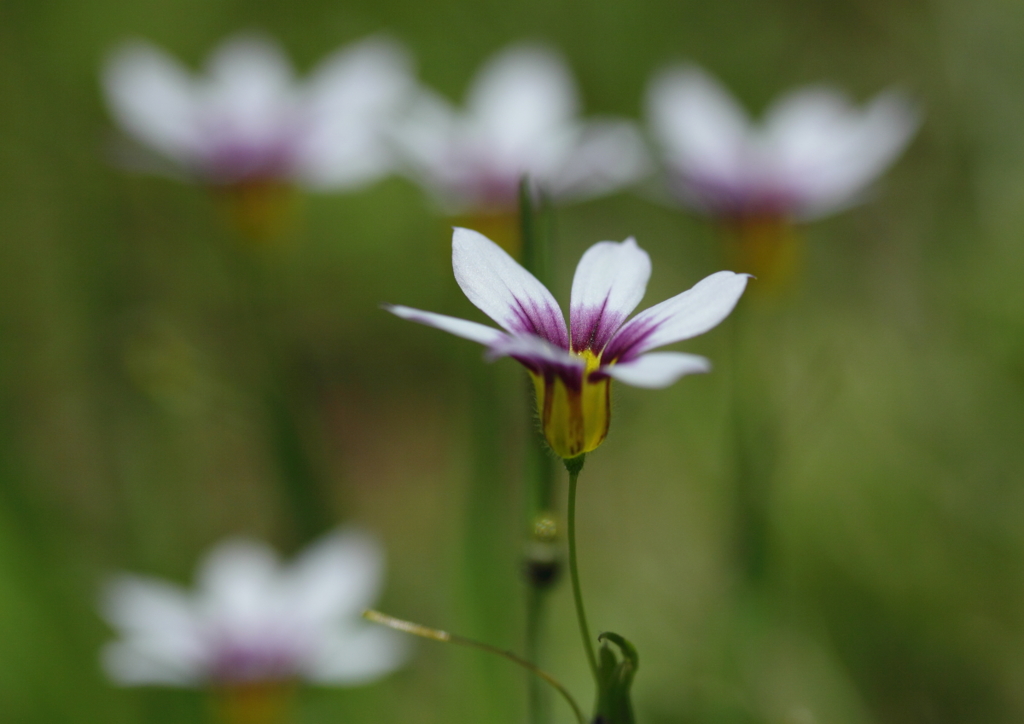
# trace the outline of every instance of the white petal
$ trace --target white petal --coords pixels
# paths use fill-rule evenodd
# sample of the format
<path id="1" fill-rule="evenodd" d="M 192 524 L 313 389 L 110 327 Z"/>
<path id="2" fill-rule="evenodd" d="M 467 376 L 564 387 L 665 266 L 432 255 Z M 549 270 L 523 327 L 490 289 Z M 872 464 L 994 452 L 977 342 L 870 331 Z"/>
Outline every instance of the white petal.
<path id="1" fill-rule="evenodd" d="M 306 624 L 313 627 L 343 616 L 355 617 L 376 600 L 383 577 L 384 553 L 376 539 L 362 531 L 350 529 L 333 533 L 309 548 L 285 571 L 283 584 L 286 588 L 289 601 L 289 615 L 294 615 Z"/>
<path id="2" fill-rule="evenodd" d="M 443 330 L 455 335 L 489 346 L 495 344 L 508 336 L 499 330 L 478 323 L 449 316 L 420 310 L 398 305 L 383 305 L 384 309 L 404 319 L 417 322 Z"/>
<path id="3" fill-rule="evenodd" d="M 411 646 L 406 636 L 386 628 L 360 625 L 356 627 L 326 634 L 321 640 L 319 650 L 314 660 L 310 662 L 306 674 L 308 679 L 316 682 L 355 685 L 371 682 L 399 668 L 407 660 Z"/>
<path id="4" fill-rule="evenodd" d="M 200 676 L 207 654 L 206 646 L 197 610 L 185 592 L 176 587 L 158 580 L 122 574 L 104 586 L 100 603 L 101 614 L 122 635 L 123 640 L 109 645 L 103 654 L 105 664 L 112 679 L 122 684 L 145 683 L 165 683 L 186 684 L 190 678 Z"/>
<path id="5" fill-rule="evenodd" d="M 652 352 L 625 363 L 610 365 L 601 369 L 614 379 L 633 386 L 644 388 L 663 388 L 672 384 L 684 375 L 709 372 L 712 366 L 706 358 L 695 355 L 676 352 Z"/>
<path id="6" fill-rule="evenodd" d="M 218 545 L 205 559 L 199 575 L 200 601 L 204 608 L 204 614 L 217 625 L 230 627 L 244 635 L 244 629 L 261 625 L 268 616 L 275 616 L 280 604 L 279 567 L 276 555 L 266 544 L 243 539 L 232 539 Z"/>
<path id="7" fill-rule="evenodd" d="M 632 237 L 622 242 L 603 241 L 595 244 L 584 253 L 576 269 L 572 286 L 570 312 L 570 328 L 573 349 L 578 352 L 587 349 L 601 350 L 643 298 L 651 272 L 650 256 L 637 245 Z"/>
<path id="8" fill-rule="evenodd" d="M 651 161 L 644 142 L 637 128 L 631 123 L 619 121 L 593 121 L 585 124 L 579 129 L 575 143 L 556 168 L 538 178 L 556 198 L 584 199 L 611 193 L 640 179 L 651 170 Z"/>
<path id="9" fill-rule="evenodd" d="M 105 645 L 101 651 L 101 663 L 105 672 L 111 680 L 118 684 L 128 686 L 154 684 L 172 686 L 194 686 L 199 684 L 202 676 L 201 667 L 196 663 L 168 656 L 161 648 L 151 646 L 148 642 L 134 640 L 127 642 L 116 642 Z"/>
<path id="10" fill-rule="evenodd" d="M 486 358 L 493 359 L 509 356 L 528 364 L 537 370 L 548 370 L 565 371 L 569 370 L 582 371 L 585 367 L 584 359 L 535 335 L 524 334 L 522 335 L 510 335 L 489 348 Z"/>
<path id="11" fill-rule="evenodd" d="M 529 46 L 514 46 L 493 57 L 476 76 L 467 99 L 467 109 L 491 145 L 490 152 L 506 164 L 515 164 L 522 155 L 533 156 L 538 144 L 543 144 L 570 122 L 577 109 L 575 85 L 562 58 L 551 50 Z"/>
<path id="12" fill-rule="evenodd" d="M 561 347 L 568 348 L 568 333 L 562 313 L 556 301 L 547 288 L 496 244 L 477 232 L 456 227 L 453 234 L 453 267 L 456 280 L 471 302 L 501 326 L 510 332 L 536 334 Z"/>
<path id="13" fill-rule="evenodd" d="M 910 141 L 920 122 L 919 113 L 910 101 L 894 90 L 881 94 L 863 111 L 852 107 L 844 96 L 834 92 L 809 90 L 791 95 L 773 114 L 771 120 L 781 170 L 803 201 L 801 215 L 805 217 L 819 216 L 837 210 L 857 201 L 860 193 L 887 168 Z"/>
<path id="14" fill-rule="evenodd" d="M 194 634 L 196 622 L 194 606 L 187 594 L 179 588 L 159 580 L 130 575 L 120 575 L 105 585 L 101 593 L 100 610 L 104 618 L 114 627 L 126 634 L 156 634 L 165 633 L 172 636 L 186 636 Z"/>
<path id="15" fill-rule="evenodd" d="M 228 141 L 235 144 L 261 149 L 283 141 L 286 135 L 294 132 L 296 105 L 291 67 L 279 47 L 270 40 L 258 35 L 242 35 L 225 42 L 211 58 L 208 64 L 208 80 L 205 89 L 205 110 L 207 133 L 214 135 L 214 143 Z"/>
<path id="16" fill-rule="evenodd" d="M 749 275 L 723 271 L 707 276 L 691 289 L 642 312 L 624 325 L 608 344 L 603 357 L 609 360 L 621 359 L 628 361 L 648 350 L 699 335 L 713 328 L 728 316 L 744 291 Z"/>
<path id="17" fill-rule="evenodd" d="M 670 166 L 683 173 L 710 177 L 718 183 L 734 183 L 742 178 L 751 137 L 751 128 L 746 114 L 736 101 L 714 78 L 695 66 L 679 66 L 666 71 L 655 78 L 648 91 L 648 109 L 654 134 L 665 148 Z"/>
<path id="18" fill-rule="evenodd" d="M 304 109 L 309 125 L 302 140 L 300 172 L 307 183 L 319 187 L 351 186 L 371 181 L 392 170 L 394 160 L 388 144 L 393 116 L 408 98 L 412 88 L 411 60 L 402 45 L 383 38 L 372 38 L 338 51 L 321 64 L 308 82 Z"/>
<path id="19" fill-rule="evenodd" d="M 196 124 L 196 92 L 186 69 L 155 47 L 147 43 L 136 41 L 123 46 L 111 56 L 105 65 L 102 79 L 107 100 L 113 114 L 126 131 L 144 144 L 177 161 L 189 163 L 201 147 Z"/>

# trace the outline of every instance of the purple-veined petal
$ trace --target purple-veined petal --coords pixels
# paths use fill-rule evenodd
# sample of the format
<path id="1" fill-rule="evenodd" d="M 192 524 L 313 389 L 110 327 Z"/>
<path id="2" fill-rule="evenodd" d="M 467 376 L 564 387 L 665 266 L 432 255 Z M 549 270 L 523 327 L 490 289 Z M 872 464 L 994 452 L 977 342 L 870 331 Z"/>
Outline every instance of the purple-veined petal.
<path id="1" fill-rule="evenodd" d="M 631 386 L 653 389 L 667 387 L 684 375 L 709 372 L 711 368 L 710 361 L 701 356 L 676 352 L 651 352 L 640 356 L 628 362 L 609 365 L 600 369 L 602 373 Z"/>
<path id="2" fill-rule="evenodd" d="M 590 350 L 601 351 L 643 297 L 651 272 L 650 256 L 637 245 L 632 236 L 623 242 L 602 241 L 591 246 L 583 255 L 576 269 L 572 286 L 570 312 L 570 332 L 573 351 Z"/>
<path id="3" fill-rule="evenodd" d="M 395 162 L 388 135 L 399 107 L 408 100 L 413 86 L 411 61 L 402 45 L 388 39 L 374 37 L 337 51 L 320 64 L 309 80 L 303 96 L 306 127 L 300 140 L 299 173 L 306 183 L 321 188 L 351 187 L 372 181 L 391 170 Z"/>
<path id="4" fill-rule="evenodd" d="M 707 277 L 690 289 L 642 312 L 621 327 L 605 349 L 602 358 L 611 362 L 617 360 L 628 362 L 650 349 L 690 338 L 706 332 L 721 322 L 733 309 L 743 292 L 749 275 L 725 271 L 720 271 Z"/>
<path id="5" fill-rule="evenodd" d="M 102 79 L 105 93 L 112 113 L 127 132 L 143 143 L 177 162 L 190 164 L 201 149 L 196 120 L 197 95 L 188 71 L 176 61 L 150 44 L 140 41 L 134 41 L 124 45 L 110 57 L 105 66 Z"/>
<path id="6" fill-rule="evenodd" d="M 508 337 L 504 332 L 488 326 L 467 320 L 398 305 L 383 305 L 384 309 L 404 319 L 417 322 L 443 330 L 455 335 L 490 347 Z"/>
<path id="7" fill-rule="evenodd" d="M 568 387 L 577 389 L 581 387 L 586 366 L 584 359 L 552 344 L 543 338 L 528 335 L 512 335 L 487 350 L 486 358 L 492 360 L 506 356 L 511 357 L 526 367 L 530 372 L 545 377 L 557 376 L 563 380 Z"/>
<path id="8" fill-rule="evenodd" d="M 716 184 L 734 184 L 742 182 L 747 165 L 752 133 L 747 114 L 718 81 L 696 66 L 678 66 L 665 71 L 655 78 L 648 91 L 648 110 L 654 135 L 665 149 L 669 166 L 678 173 L 711 179 Z"/>
<path id="9" fill-rule="evenodd" d="M 456 227 L 453 234 L 453 267 L 456 280 L 469 300 L 503 328 L 513 333 L 537 335 L 564 349 L 568 349 L 568 331 L 560 307 L 546 287 L 496 244 L 478 232 Z"/>

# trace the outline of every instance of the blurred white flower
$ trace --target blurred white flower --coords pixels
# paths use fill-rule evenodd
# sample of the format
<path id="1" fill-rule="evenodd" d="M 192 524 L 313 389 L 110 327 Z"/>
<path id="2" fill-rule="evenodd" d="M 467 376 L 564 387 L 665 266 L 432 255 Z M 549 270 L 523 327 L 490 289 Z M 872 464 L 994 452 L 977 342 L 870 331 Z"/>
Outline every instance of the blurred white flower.
<path id="1" fill-rule="evenodd" d="M 863 191 L 891 164 L 912 138 L 919 125 L 919 114 L 908 98 L 892 90 L 880 94 L 862 109 L 853 106 L 845 95 L 827 87 L 810 87 L 794 90 L 774 103 L 760 124 L 753 124 L 743 109 L 721 84 L 696 66 L 677 66 L 657 75 L 648 91 L 648 110 L 653 132 L 662 147 L 673 191 L 683 202 L 712 215 L 729 218 L 780 217 L 806 219 L 824 216 L 860 201 Z"/>
<path id="2" fill-rule="evenodd" d="M 223 184 L 273 180 L 293 181 L 315 189 L 351 187 L 371 182 L 393 170 L 393 159 L 385 138 L 387 124 L 412 87 L 410 61 L 402 48 L 388 39 L 370 38 L 344 48 L 325 59 L 304 83 L 299 84 L 278 45 L 261 36 L 244 35 L 227 40 L 209 59 L 205 73 L 198 77 L 157 48 L 143 41 L 128 42 L 111 56 L 103 69 L 103 85 L 111 112 L 126 132 L 176 165 L 177 169 L 208 183 Z"/>
<path id="3" fill-rule="evenodd" d="M 503 211 L 516 206 L 519 181 L 524 174 L 557 199 L 580 199 L 609 193 L 640 178 L 649 168 L 648 156 L 639 131 L 629 122 L 609 119 L 582 121 L 577 118 L 579 102 L 576 87 L 563 59 L 553 51 L 536 46 L 514 46 L 497 54 L 478 72 L 467 94 L 465 111 L 460 112 L 436 94 L 424 88 L 396 133 L 397 146 L 405 153 L 410 172 L 450 212 Z"/>
<path id="4" fill-rule="evenodd" d="M 259 542 L 237 539 L 220 544 L 208 556 L 199 570 L 197 590 L 190 592 L 160 580 L 123 574 L 105 586 L 101 606 L 103 616 L 122 636 L 102 649 L 102 663 L 111 680 L 123 685 L 236 686 L 301 679 L 313 682 L 354 685 L 371 681 L 399 667 L 408 656 L 404 639 L 394 632 L 363 622 L 361 612 L 374 602 L 381 585 L 384 554 L 375 540 L 363 532 L 340 530 L 309 548 L 287 567 L 281 564 L 271 549 Z"/>

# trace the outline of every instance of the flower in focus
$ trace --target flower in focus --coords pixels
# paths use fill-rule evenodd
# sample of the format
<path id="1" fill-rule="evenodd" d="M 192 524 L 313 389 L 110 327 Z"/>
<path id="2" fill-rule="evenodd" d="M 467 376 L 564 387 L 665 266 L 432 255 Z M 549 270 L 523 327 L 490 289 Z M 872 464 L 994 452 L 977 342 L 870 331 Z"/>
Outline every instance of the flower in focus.
<path id="1" fill-rule="evenodd" d="M 470 321 L 396 305 L 384 307 L 397 316 L 432 326 L 487 346 L 490 360 L 509 355 L 525 366 L 534 380 L 538 411 L 547 442 L 558 455 L 568 460 L 597 448 L 606 436 L 610 420 L 610 386 L 612 378 L 637 387 L 662 388 L 686 374 L 710 371 L 710 363 L 704 357 L 676 352 L 653 352 L 649 350 L 699 335 L 718 325 L 731 311 L 746 287 L 747 275 L 724 271 L 713 274 L 688 290 L 627 319 L 643 297 L 651 271 L 650 257 L 630 238 L 623 242 L 601 241 L 589 248 L 580 260 L 573 279 L 568 327 L 561 309 L 548 289 L 496 244 L 477 232 L 456 228 L 453 237 L 453 265 L 456 281 L 470 301 L 499 325 L 501 330 Z"/>
<path id="2" fill-rule="evenodd" d="M 673 192 L 686 204 L 716 217 L 736 220 L 776 218 L 805 220 L 830 214 L 857 202 L 866 188 L 894 161 L 916 132 L 920 116 L 909 100 L 895 90 L 881 93 L 862 109 L 853 106 L 844 94 L 826 87 L 808 87 L 786 94 L 767 111 L 762 124 L 754 124 L 737 102 L 716 80 L 694 65 L 671 68 L 655 78 L 648 91 L 648 107 L 653 133 L 662 146 Z"/>
<path id="3" fill-rule="evenodd" d="M 640 134 L 630 122 L 612 120 L 581 121 L 577 117 L 579 102 L 575 85 L 563 59 L 551 50 L 532 46 L 514 46 L 496 55 L 480 70 L 467 93 L 465 110 L 460 112 L 430 90 L 422 90 L 406 118 L 397 126 L 396 139 L 405 156 L 411 173 L 450 213 L 506 213 L 516 209 L 519 182 L 524 175 L 557 199 L 580 199 L 609 193 L 640 178 L 648 169 L 648 158 Z"/>
<path id="4" fill-rule="evenodd" d="M 314 682 L 354 685 L 369 682 L 399 667 L 407 657 L 404 642 L 396 633 L 363 623 L 361 613 L 377 596 L 383 572 L 383 552 L 372 537 L 353 530 L 336 532 L 305 551 L 291 565 L 283 566 L 269 547 L 249 540 L 232 540 L 215 547 L 200 568 L 197 589 L 192 593 L 159 580 L 129 575 L 118 576 L 103 591 L 102 614 L 122 637 L 104 648 L 101 660 L 110 678 L 121 685 L 158 684 L 176 686 L 206 686 L 226 689 L 281 684 L 298 679 Z"/>
<path id="5" fill-rule="evenodd" d="M 205 73 L 197 77 L 156 47 L 141 41 L 128 42 L 111 56 L 103 71 L 103 84 L 110 110 L 125 132 L 162 158 L 162 164 L 146 162 L 146 166 L 174 175 L 185 175 L 222 191 L 229 200 L 229 212 L 240 229 L 261 237 L 277 231 L 293 184 L 319 190 L 360 187 L 393 171 L 394 160 L 386 139 L 388 124 L 413 85 L 408 56 L 395 42 L 373 37 L 339 50 L 323 61 L 301 85 L 278 46 L 262 36 L 244 35 L 227 40 L 209 59 Z"/>

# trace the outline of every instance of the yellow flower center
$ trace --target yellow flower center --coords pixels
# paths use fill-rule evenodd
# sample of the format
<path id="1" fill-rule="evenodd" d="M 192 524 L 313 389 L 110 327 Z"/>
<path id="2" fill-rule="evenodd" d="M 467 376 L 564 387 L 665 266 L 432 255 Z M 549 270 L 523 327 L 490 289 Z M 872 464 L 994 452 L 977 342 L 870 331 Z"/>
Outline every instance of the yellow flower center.
<path id="1" fill-rule="evenodd" d="M 610 421 L 610 389 L 611 379 L 606 377 L 595 381 L 590 380 L 591 373 L 600 368 L 600 356 L 588 350 L 578 354 L 586 363 L 579 385 L 568 383 L 561 376 L 550 373 L 542 375 L 532 374 L 537 398 L 537 407 L 546 440 L 556 454 L 565 459 L 573 458 L 596 449 L 603 441 L 607 434 Z"/>

